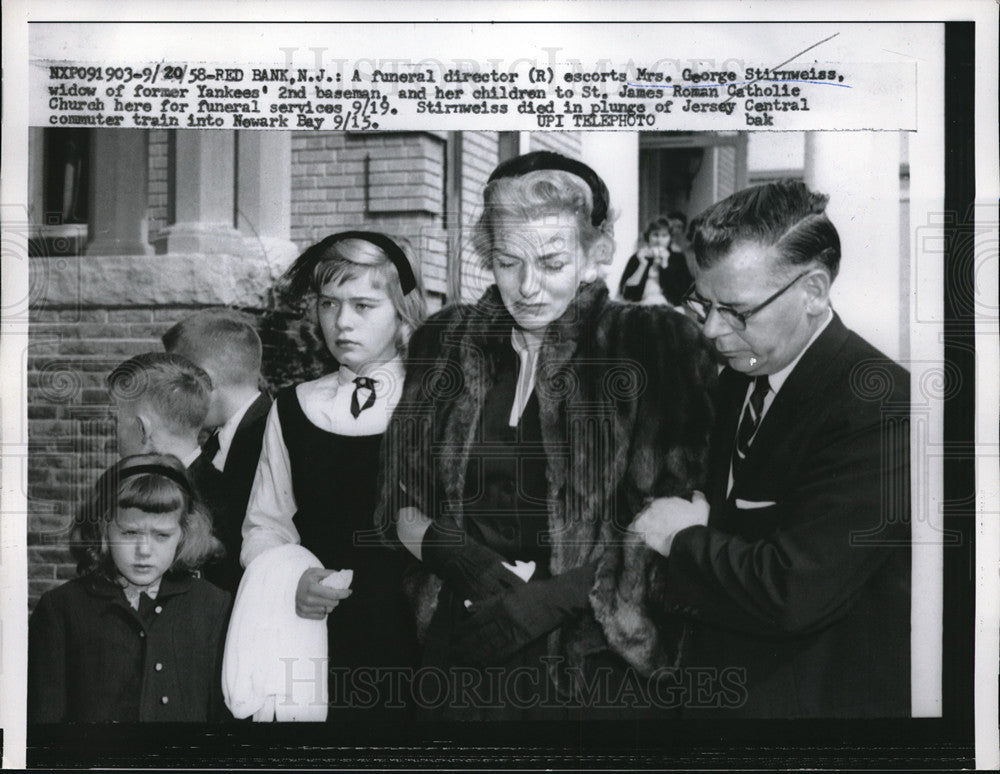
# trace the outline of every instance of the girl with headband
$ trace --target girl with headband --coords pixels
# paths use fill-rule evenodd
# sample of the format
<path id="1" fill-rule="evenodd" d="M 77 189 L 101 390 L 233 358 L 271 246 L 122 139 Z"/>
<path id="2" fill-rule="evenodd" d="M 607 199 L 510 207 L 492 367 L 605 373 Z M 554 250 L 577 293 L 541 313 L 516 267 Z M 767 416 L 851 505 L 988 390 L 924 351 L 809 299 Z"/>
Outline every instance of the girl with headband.
<path id="1" fill-rule="evenodd" d="M 221 695 L 221 656 L 232 596 L 192 574 L 222 548 L 212 534 L 212 521 L 197 500 L 184 466 L 174 456 L 149 454 L 126 457 L 103 474 L 75 526 L 70 544 L 81 576 L 41 596 L 29 624 L 28 722 L 204 722 L 227 718 Z"/>
<path id="2" fill-rule="evenodd" d="M 379 517 L 422 564 L 422 576 L 409 579 L 427 664 L 450 670 L 458 690 L 462 689 L 462 666 L 490 667 L 483 672 L 510 689 L 489 707 L 475 707 L 475 696 L 460 696 L 453 717 L 501 719 L 600 717 L 600 703 L 613 718 L 630 709 L 660 711 L 655 698 L 628 690 L 630 667 L 644 681 L 656 664 L 672 663 L 677 653 L 677 635 L 649 617 L 644 599 L 647 573 L 654 572 L 657 558 L 627 527 L 650 499 L 671 495 L 689 496 L 703 479 L 711 411 L 708 393 L 716 369 L 694 323 L 672 309 L 612 303 L 597 268 L 610 260 L 614 245 L 608 191 L 600 177 L 584 163 L 549 152 L 534 152 L 503 163 L 490 175 L 474 243 L 495 282 L 475 305 L 448 307 L 430 318 L 412 339 L 404 395 L 384 442 L 387 481 Z M 593 676 L 613 673 L 610 682 Z M 585 699 L 586 685 L 597 692 Z"/>
<path id="3" fill-rule="evenodd" d="M 425 318 L 425 302 L 410 260 L 399 244 L 380 232 L 350 231 L 329 236 L 303 252 L 284 276 L 289 296 L 302 300 L 313 295 L 323 342 L 340 366 L 332 374 L 279 391 L 268 417 L 262 451 L 243 527 L 242 562 L 245 567 L 270 548 L 291 543 L 303 545 L 323 566 L 302 573 L 295 595 L 295 613 L 304 618 L 328 621 L 331 718 L 360 701 L 375 711 L 407 700 L 399 695 L 402 683 L 392 670 L 412 668 L 417 653 L 413 622 L 400 586 L 406 556 L 370 539 L 377 497 L 378 455 L 383 433 L 401 394 L 404 377 L 403 357 L 411 333 Z M 354 573 L 349 588 L 333 582 L 346 569 Z M 356 698 L 353 684 L 361 678 L 363 669 L 367 694 Z"/>

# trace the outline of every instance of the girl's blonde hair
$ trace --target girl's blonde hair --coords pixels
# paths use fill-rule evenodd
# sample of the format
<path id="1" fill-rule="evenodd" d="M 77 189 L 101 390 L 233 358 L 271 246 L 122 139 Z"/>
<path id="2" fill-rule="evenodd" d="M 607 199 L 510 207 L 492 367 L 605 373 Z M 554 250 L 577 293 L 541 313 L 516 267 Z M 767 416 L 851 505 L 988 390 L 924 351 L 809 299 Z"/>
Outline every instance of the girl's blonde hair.
<path id="1" fill-rule="evenodd" d="M 143 454 L 124 458 L 102 474 L 91 496 L 76 519 L 70 542 L 71 553 L 77 560 L 77 570 L 80 575 L 97 572 L 112 580 L 119 575 L 110 553 L 108 530 L 120 509 L 133 508 L 152 514 L 178 514 L 182 534 L 170 572 L 194 572 L 209 560 L 225 553 L 222 544 L 212 533 L 212 519 L 198 498 L 186 470 L 177 458 L 171 455 Z"/>
<path id="2" fill-rule="evenodd" d="M 307 249 L 286 273 L 285 281 L 292 294 L 302 295 L 309 292 L 319 294 L 324 286 L 332 282 L 338 285 L 368 273 L 374 286 L 385 290 L 396 312 L 399 322 L 396 338 L 396 350 L 404 356 L 410 337 L 427 316 L 427 308 L 419 273 L 408 240 L 392 237 L 413 269 L 415 288 L 404 294 L 397 269 L 388 256 L 379 246 L 360 238 L 339 239 L 317 254 L 315 245 Z"/>

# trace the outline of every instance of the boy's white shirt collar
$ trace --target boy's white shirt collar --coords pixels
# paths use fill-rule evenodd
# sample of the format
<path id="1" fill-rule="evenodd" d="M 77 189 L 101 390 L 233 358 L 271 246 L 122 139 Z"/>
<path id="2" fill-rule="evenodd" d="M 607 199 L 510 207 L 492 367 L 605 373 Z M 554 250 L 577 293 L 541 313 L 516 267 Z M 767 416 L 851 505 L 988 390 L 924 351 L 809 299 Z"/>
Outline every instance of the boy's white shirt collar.
<path id="1" fill-rule="evenodd" d="M 195 446 L 189 453 L 180 458 L 180 460 L 185 469 L 189 468 L 198 458 L 202 452 L 200 446 Z"/>
<path id="2" fill-rule="evenodd" d="M 241 421 L 249 409 L 260 397 L 262 393 L 258 392 L 242 405 L 218 430 L 219 449 L 212 461 L 213 466 L 219 471 L 223 471 L 233 439 Z"/>

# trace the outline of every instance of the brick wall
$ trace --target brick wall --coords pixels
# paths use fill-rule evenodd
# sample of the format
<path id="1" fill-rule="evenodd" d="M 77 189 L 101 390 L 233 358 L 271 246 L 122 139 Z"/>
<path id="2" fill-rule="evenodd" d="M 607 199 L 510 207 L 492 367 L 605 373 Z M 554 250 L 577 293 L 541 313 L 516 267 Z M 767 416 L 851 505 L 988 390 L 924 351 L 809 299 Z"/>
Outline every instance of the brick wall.
<path id="1" fill-rule="evenodd" d="M 579 133 L 569 132 L 535 132 L 530 135 L 530 151 L 547 150 L 557 152 L 572 158 L 580 158 L 582 145 Z"/>
<path id="2" fill-rule="evenodd" d="M 117 459 L 113 409 L 104 386 L 107 375 L 118 363 L 141 352 L 162 351 L 160 338 L 167 329 L 197 308 L 189 306 L 161 306 L 120 309 L 76 309 L 42 308 L 31 310 L 31 341 L 27 353 L 29 458 L 28 463 L 28 517 L 29 604 L 33 607 L 42 593 L 77 575 L 68 550 L 68 538 L 74 515 L 101 472 Z M 316 377 L 330 366 L 321 356 L 311 321 L 288 319 L 279 312 L 248 309 L 256 315 L 265 347 L 265 385 L 273 391 L 289 383 Z"/>
<path id="3" fill-rule="evenodd" d="M 482 213 L 482 193 L 490 174 L 499 161 L 498 132 L 468 132 L 463 134 L 463 152 L 462 204 L 461 221 L 463 225 L 461 240 L 461 277 L 462 301 L 469 302 L 476 300 L 492 282 L 492 275 L 481 268 L 481 257 L 472 250 L 471 238 L 472 229 Z"/>
<path id="4" fill-rule="evenodd" d="M 292 144 L 292 190 L 291 239 L 301 250 L 333 231 L 366 226 L 408 238 L 421 261 L 421 272 L 428 294 L 440 300 L 446 292 L 446 237 L 444 231 L 445 160 L 448 132 L 347 134 L 340 132 L 293 133 Z M 467 132 L 463 134 L 462 221 L 463 298 L 477 297 L 489 279 L 482 274 L 468 244 L 467 232 L 478 216 L 483 185 L 498 161 L 498 132 Z M 148 234 L 154 243 L 169 224 L 169 133 L 165 130 L 149 131 Z M 533 149 L 550 149 L 578 157 L 580 139 L 571 133 L 534 133 L 531 142 Z"/>
<path id="5" fill-rule="evenodd" d="M 158 337 L 188 310 L 185 308 L 77 309 L 42 308 L 31 311 L 31 342 L 27 351 L 29 468 L 28 532 L 29 598 L 32 607 L 41 593 L 75 576 L 75 569 L 66 546 L 74 511 L 101 472 L 115 460 L 114 423 L 104 381 L 111 369 L 124 359 L 142 352 L 162 349 Z"/>
<path id="6" fill-rule="evenodd" d="M 148 175 L 148 231 L 149 241 L 153 242 L 161 236 L 161 232 L 169 225 L 168 217 L 169 199 L 169 166 L 168 151 L 169 147 L 168 130 L 149 130 L 148 142 L 149 146 Z"/>
<path id="7" fill-rule="evenodd" d="M 446 139 L 444 133 L 373 133 L 311 132 L 293 134 L 291 238 L 301 249 L 337 230 L 367 227 L 407 238 L 419 255 L 426 291 L 439 296 L 445 293 L 446 255 L 444 242 L 439 237 L 444 221 Z"/>
<path id="8" fill-rule="evenodd" d="M 225 305 L 257 312 L 265 345 L 265 380 L 272 388 L 313 375 L 326 367 L 309 324 L 268 308 L 267 291 L 274 279 L 273 268 L 243 256 L 90 256 L 76 259 L 32 258 L 32 285 L 41 287 L 40 301 L 31 312 L 30 344 L 27 351 L 29 464 L 28 480 L 29 600 L 32 607 L 41 593 L 76 575 L 66 544 L 72 517 L 97 477 L 116 458 L 112 409 L 103 382 L 113 366 L 134 354 L 161 349 L 159 337 L 179 319 L 199 307 Z M 422 272 L 433 308 L 440 303 L 446 288 L 446 252 L 445 201 L 449 132 L 361 134 L 295 133 L 292 144 L 291 239 L 301 248 L 335 230 L 365 226 L 408 237 L 423 260 Z M 471 132 L 463 134 L 460 220 L 463 299 L 477 298 L 492 278 L 480 269 L 469 244 L 470 227 L 480 215 L 482 188 L 498 160 L 498 133 Z M 168 132 L 150 131 L 148 224 L 151 241 L 168 225 Z M 537 141 L 569 153 L 574 137 L 544 136 Z"/>
<path id="9" fill-rule="evenodd" d="M 736 189 L 737 167 L 737 152 L 734 146 L 722 146 L 715 149 L 716 155 L 715 159 L 717 180 L 717 199 L 721 199 L 734 193 Z"/>

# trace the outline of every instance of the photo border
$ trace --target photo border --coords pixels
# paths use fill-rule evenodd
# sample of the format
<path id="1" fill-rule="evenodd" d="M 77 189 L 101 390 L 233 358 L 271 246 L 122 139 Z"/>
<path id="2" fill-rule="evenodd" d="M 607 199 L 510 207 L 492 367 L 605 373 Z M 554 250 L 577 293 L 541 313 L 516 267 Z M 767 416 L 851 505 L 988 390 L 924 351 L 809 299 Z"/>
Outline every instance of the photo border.
<path id="1" fill-rule="evenodd" d="M 397 733 L 388 741 L 383 730 L 344 725 L 332 735 L 328 727 L 236 724 L 230 727 L 160 726 L 29 728 L 28 763 L 33 766 L 147 765 L 151 754 L 162 765 L 215 766 L 252 762 L 257 766 L 332 765 L 423 766 L 443 759 L 456 766 L 548 767 L 561 765 L 723 767 L 746 765 L 796 767 L 883 767 L 960 768 L 975 765 L 976 493 L 976 452 L 968 452 L 976 433 L 976 371 L 975 306 L 967 295 L 975 283 L 975 262 L 964 252 L 975 227 L 976 162 L 975 129 L 975 22 L 945 21 L 945 212 L 953 215 L 944 225 L 944 361 L 957 369 L 961 384 L 944 401 L 944 527 L 962 535 L 962 550 L 944 550 L 944 640 L 942 717 L 886 721 L 678 721 L 666 730 L 680 738 L 663 740 L 663 721 L 627 721 L 551 729 L 543 724 L 419 724 L 421 733 Z M 512 738 L 523 742 L 504 751 L 496 749 Z M 40 750 L 56 743 L 61 750 Z M 368 748 L 359 758 L 358 745 Z"/>

